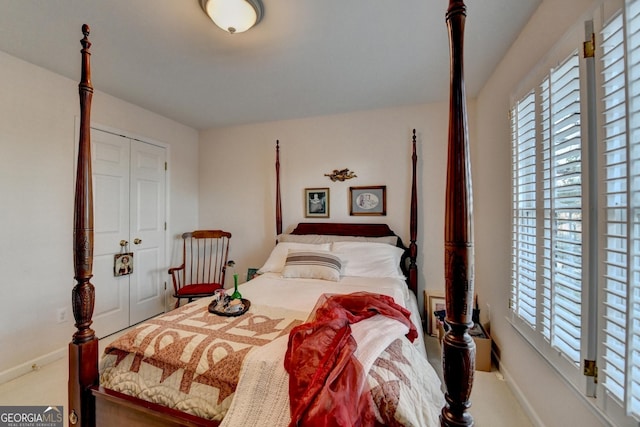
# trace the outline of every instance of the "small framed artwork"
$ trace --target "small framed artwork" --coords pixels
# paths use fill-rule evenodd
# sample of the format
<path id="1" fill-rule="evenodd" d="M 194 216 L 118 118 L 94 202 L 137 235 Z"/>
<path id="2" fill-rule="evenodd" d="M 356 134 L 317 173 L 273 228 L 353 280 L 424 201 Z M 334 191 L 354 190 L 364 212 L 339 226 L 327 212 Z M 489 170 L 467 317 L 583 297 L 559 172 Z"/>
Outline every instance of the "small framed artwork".
<path id="1" fill-rule="evenodd" d="M 305 188 L 305 217 L 318 217 L 329 218 L 330 207 L 329 202 L 329 188 Z"/>
<path id="2" fill-rule="evenodd" d="M 350 187 L 350 215 L 355 216 L 364 216 L 368 215 L 375 216 L 386 216 L 386 186 L 368 186 L 366 187 Z"/>
<path id="3" fill-rule="evenodd" d="M 433 313 L 437 312 L 441 312 L 445 311 L 445 296 L 440 293 L 431 293 L 427 295 L 426 307 L 428 307 L 428 311 L 427 315 L 428 321 L 428 331 L 429 335 L 433 336 L 437 336 L 438 332 L 437 325 L 439 321 L 438 317 Z"/>
<path id="4" fill-rule="evenodd" d="M 252 280 L 256 275 L 257 277 L 258 268 L 248 268 L 247 275 L 247 281 L 248 281 Z"/>
<path id="5" fill-rule="evenodd" d="M 133 253 L 120 253 L 114 255 L 114 276 L 118 277 L 119 276 L 130 275 L 133 271 Z"/>

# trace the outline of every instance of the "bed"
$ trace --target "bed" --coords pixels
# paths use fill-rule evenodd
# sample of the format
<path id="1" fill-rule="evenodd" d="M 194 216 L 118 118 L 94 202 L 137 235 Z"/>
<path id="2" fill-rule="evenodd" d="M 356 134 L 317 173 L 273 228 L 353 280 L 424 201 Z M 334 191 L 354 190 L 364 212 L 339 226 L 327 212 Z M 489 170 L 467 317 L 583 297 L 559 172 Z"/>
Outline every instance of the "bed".
<path id="1" fill-rule="evenodd" d="M 394 261 L 381 268 L 381 261 L 388 259 L 399 260 L 403 250 L 387 243 L 352 241 L 341 241 L 342 236 L 333 236 L 334 244 L 282 242 L 275 247 L 262 269 L 262 275 L 238 287 L 243 297 L 251 302 L 250 311 L 239 317 L 218 316 L 208 312 L 209 298 L 201 299 L 139 325 L 109 345 L 100 365 L 100 383 L 102 388 L 135 396 L 210 420 L 223 421 L 221 425 L 240 426 L 258 424 L 273 426 L 289 426 L 287 377 L 282 368 L 290 333 L 305 322 L 322 295 L 387 295 L 404 307 L 411 307 L 411 321 L 419 326 L 420 318 L 415 297 L 407 288 L 404 277 L 399 275 Z M 378 333 L 385 328 L 381 319 L 367 336 L 376 338 L 370 347 L 357 338 L 358 352 L 381 355 L 369 361 L 368 391 L 378 405 L 376 415 L 385 426 L 397 424 L 419 426 L 436 425 L 443 401 L 438 376 L 427 361 L 421 331 L 413 344 L 403 337 L 410 331 L 404 327 L 394 335 L 392 325 L 388 325 L 383 338 Z M 317 258 L 337 253 L 349 267 L 339 279 L 333 267 L 318 266 Z M 350 325 L 355 337 L 358 327 L 371 331 L 365 323 Z M 372 273 L 368 278 L 356 269 L 365 269 Z M 296 255 L 296 264 L 285 262 Z"/>
<path id="2" fill-rule="evenodd" d="M 79 87 L 81 113 L 74 215 L 74 263 L 76 284 L 71 292 L 76 329 L 69 347 L 69 425 L 146 425 L 190 426 L 245 425 L 268 419 L 270 425 L 287 425 L 292 418 L 297 425 L 304 425 L 307 415 L 322 406 L 305 392 L 311 388 L 329 397 L 328 381 L 309 382 L 296 376 L 308 368 L 310 352 L 317 348 L 302 339 L 320 329 L 344 338 L 344 349 L 358 343 L 354 353 L 336 353 L 333 365 L 344 367 L 339 376 L 331 369 L 325 376 L 348 387 L 352 377 L 363 397 L 357 402 L 363 418 L 356 421 L 369 425 L 423 425 L 470 426 L 474 423 L 469 411 L 476 348 L 467 332 L 471 322 L 471 305 L 473 293 L 473 233 L 471 217 L 471 186 L 462 60 L 462 42 L 466 9 L 462 1 L 450 0 L 446 18 L 451 44 L 451 92 L 445 226 L 445 270 L 447 321 L 451 327 L 443 341 L 443 371 L 446 393 L 442 396 L 437 378 L 426 360 L 415 296 L 417 289 L 417 235 L 416 142 L 413 136 L 410 220 L 410 243 L 407 248 L 386 224 L 301 223 L 290 233 L 282 234 L 282 212 L 280 207 L 279 144 L 276 150 L 276 230 L 280 240 L 257 278 L 240 287 L 244 297 L 253 302 L 249 312 L 231 319 L 208 313 L 209 299 L 201 299 L 141 325 L 110 347 L 99 366 L 98 341 L 91 327 L 94 301 L 92 276 L 93 225 L 90 148 L 90 114 L 93 89 L 91 83 L 89 27 L 83 25 L 82 75 Z M 319 269 L 293 262 L 293 257 L 349 259 L 337 268 Z M 156 375 L 160 398 L 148 398 L 136 388 Z M 232 383 L 222 383 L 219 376 L 205 376 L 222 358 Z M 333 309 L 362 321 L 334 329 Z M 373 246 L 396 273 L 380 273 L 381 263 L 369 264 Z M 167 360 L 149 358 L 149 354 L 176 353 L 184 366 L 172 366 Z M 365 299 L 395 321 L 384 316 L 372 316 L 358 304 Z M 209 335 L 214 328 L 243 339 L 221 342 Z M 192 398 L 171 393 L 201 388 L 202 393 Z M 285 383 L 302 391 L 302 397 L 286 392 Z M 409 397 L 387 397 L 392 387 Z M 217 405 L 204 404 L 201 399 L 213 395 Z M 368 268 L 377 272 L 363 281 L 361 276 Z M 143 364 L 150 365 L 150 374 L 139 373 Z M 178 383 L 173 392 L 163 387 L 169 382 Z M 276 268 L 268 266 L 272 256 L 279 260 Z M 273 254 L 287 247 L 284 263 L 281 254 Z M 398 359 L 412 362 L 393 365 Z M 313 243 L 307 239 L 329 239 Z M 355 269 L 345 274 L 348 265 Z M 372 330 L 390 333 L 373 334 Z M 411 343 L 408 336 L 418 339 Z"/>

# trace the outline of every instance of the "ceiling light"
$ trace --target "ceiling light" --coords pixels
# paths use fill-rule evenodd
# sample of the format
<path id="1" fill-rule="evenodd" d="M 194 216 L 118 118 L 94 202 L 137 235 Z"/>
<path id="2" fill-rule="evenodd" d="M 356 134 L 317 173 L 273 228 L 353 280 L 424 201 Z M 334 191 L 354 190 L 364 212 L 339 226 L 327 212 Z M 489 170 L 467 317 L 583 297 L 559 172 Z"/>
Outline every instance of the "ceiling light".
<path id="1" fill-rule="evenodd" d="M 261 0 L 199 0 L 201 7 L 217 26 L 231 34 L 244 32 L 252 27 L 261 20 L 263 13 L 263 6 Z"/>

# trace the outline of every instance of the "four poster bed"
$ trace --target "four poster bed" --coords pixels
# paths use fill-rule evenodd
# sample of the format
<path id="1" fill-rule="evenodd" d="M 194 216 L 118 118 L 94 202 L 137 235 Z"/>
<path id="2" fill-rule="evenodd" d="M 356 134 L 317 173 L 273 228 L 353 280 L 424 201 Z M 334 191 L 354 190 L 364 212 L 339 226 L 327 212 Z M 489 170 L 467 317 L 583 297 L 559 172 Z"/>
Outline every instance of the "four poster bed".
<path id="1" fill-rule="evenodd" d="M 473 258 L 470 178 L 464 86 L 462 75 L 462 40 L 466 10 L 462 1 L 451 0 L 446 17 L 451 39 L 451 95 L 445 231 L 445 268 L 447 321 L 452 327 L 443 340 L 443 374 L 447 392 L 442 396 L 440 382 L 426 358 L 417 302 L 417 238 L 416 138 L 413 134 L 409 248 L 386 224 L 300 223 L 291 233 L 283 234 L 279 174 L 279 144 L 276 150 L 276 231 L 280 239 L 261 269 L 261 275 L 239 287 L 244 297 L 252 302 L 248 312 L 233 318 L 209 313 L 210 298 L 201 299 L 143 323 L 109 345 L 101 359 L 98 353 L 98 341 L 91 327 L 94 301 L 92 277 L 93 225 L 90 148 L 90 112 L 92 92 L 87 25 L 83 26 L 82 77 L 79 85 L 81 117 L 74 218 L 74 261 L 76 285 L 71 294 L 77 329 L 69 346 L 69 425 L 184 426 L 303 425 L 427 425 L 470 426 L 474 423 L 468 412 L 476 349 L 466 330 L 470 327 L 473 289 Z"/>

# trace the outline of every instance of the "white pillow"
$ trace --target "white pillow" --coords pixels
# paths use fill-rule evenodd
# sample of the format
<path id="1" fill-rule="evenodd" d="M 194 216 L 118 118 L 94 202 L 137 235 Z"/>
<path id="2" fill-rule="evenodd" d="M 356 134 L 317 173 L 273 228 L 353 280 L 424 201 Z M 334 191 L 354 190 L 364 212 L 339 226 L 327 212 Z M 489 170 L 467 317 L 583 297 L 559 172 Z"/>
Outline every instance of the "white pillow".
<path id="1" fill-rule="evenodd" d="M 287 278 L 305 278 L 329 280 L 338 282 L 340 280 L 341 264 L 341 260 L 336 254 L 328 251 L 289 250 L 285 265 L 282 271 L 282 277 Z"/>
<path id="2" fill-rule="evenodd" d="M 312 244 L 288 242 L 281 242 L 275 246 L 266 262 L 257 272 L 261 274 L 270 272 L 281 273 L 285 264 L 289 249 L 321 250 L 330 251 L 330 243 L 320 244 Z"/>
<path id="3" fill-rule="evenodd" d="M 306 235 L 282 234 L 278 236 L 278 242 L 287 242 L 310 243 L 317 244 L 344 241 L 370 242 L 385 243 L 396 246 L 398 237 L 394 235 L 390 236 L 375 237 L 353 236 L 325 235 L 310 234 Z"/>
<path id="4" fill-rule="evenodd" d="M 382 243 L 362 242 L 333 242 L 331 250 L 341 258 L 343 267 L 342 276 L 371 277 L 380 277 L 405 278 L 400 267 L 400 263 L 404 250 L 401 248 Z"/>

